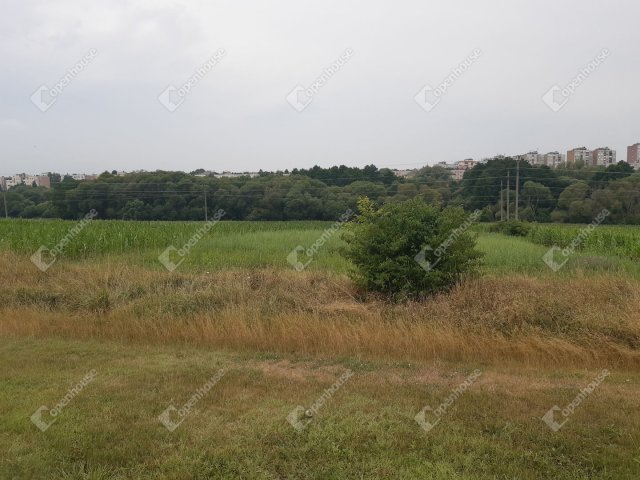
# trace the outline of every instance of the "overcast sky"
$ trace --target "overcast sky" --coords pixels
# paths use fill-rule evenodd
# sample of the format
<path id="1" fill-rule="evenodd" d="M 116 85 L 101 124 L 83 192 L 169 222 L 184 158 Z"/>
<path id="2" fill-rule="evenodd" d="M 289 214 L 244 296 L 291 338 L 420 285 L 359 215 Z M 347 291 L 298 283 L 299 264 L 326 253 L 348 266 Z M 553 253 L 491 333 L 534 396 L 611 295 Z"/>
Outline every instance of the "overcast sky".
<path id="1" fill-rule="evenodd" d="M 580 146 L 616 148 L 620 159 L 626 159 L 626 146 L 640 141 L 640 4 L 635 0 L 572 0 L 322 1 L 264 1 L 56 0 L 3 0 L 0 21 L 0 175 L 24 172 L 98 173 L 107 170 L 272 170 L 298 167 L 373 164 L 398 168 L 538 150 L 544 152 Z M 599 55 L 604 58 L 583 77 L 569 98 L 555 94 L 549 107 L 542 98 L 554 85 L 564 88 Z M 181 97 L 177 89 L 191 78 L 203 64 L 221 50 L 216 64 Z M 334 71 L 310 95 L 290 93 L 299 85 L 307 89 L 331 65 Z M 95 53 L 60 91 L 51 93 L 54 86 L 91 52 Z M 466 71 L 452 76 L 443 92 L 423 91 L 427 85 L 434 89 L 464 61 Z M 177 90 L 164 92 L 172 84 Z"/>

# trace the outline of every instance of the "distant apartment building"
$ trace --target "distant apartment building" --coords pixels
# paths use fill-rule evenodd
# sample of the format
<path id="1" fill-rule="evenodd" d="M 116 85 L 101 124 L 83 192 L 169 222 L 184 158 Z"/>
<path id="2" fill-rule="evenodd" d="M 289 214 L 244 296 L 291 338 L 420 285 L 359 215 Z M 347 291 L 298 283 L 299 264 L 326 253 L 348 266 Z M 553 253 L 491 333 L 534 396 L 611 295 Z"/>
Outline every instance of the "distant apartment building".
<path id="1" fill-rule="evenodd" d="M 95 174 L 75 173 L 70 175 L 66 174 L 75 180 L 78 181 L 84 181 L 95 180 L 97 179 L 99 175 Z"/>
<path id="2" fill-rule="evenodd" d="M 521 160 L 523 160 L 533 165 L 542 165 L 544 160 L 544 155 L 539 154 L 538 151 L 532 151 L 522 155 L 518 155 L 514 158 Z"/>
<path id="3" fill-rule="evenodd" d="M 17 174 L 10 177 L 0 177 L 0 190 L 5 191 L 19 185 L 34 186 L 41 186 L 46 188 L 50 188 L 50 177 L 46 174 L 38 175 L 26 174 Z"/>
<path id="4" fill-rule="evenodd" d="M 434 165 L 435 166 L 436 166 L 450 170 L 455 170 L 457 167 L 457 163 L 448 163 L 444 161 L 441 161 Z"/>
<path id="5" fill-rule="evenodd" d="M 616 164 L 616 151 L 611 149 L 607 147 L 602 147 L 596 149 L 592 151 L 592 166 L 602 166 L 606 167 Z"/>
<path id="6" fill-rule="evenodd" d="M 628 146 L 627 151 L 627 162 L 636 169 L 640 169 L 640 143 L 633 144 L 635 145 Z"/>
<path id="7" fill-rule="evenodd" d="M 462 180 L 465 171 L 473 167 L 478 163 L 472 159 L 467 159 L 452 163 L 448 163 L 444 161 L 438 163 L 434 165 L 451 171 L 451 175 L 454 180 Z"/>
<path id="8" fill-rule="evenodd" d="M 214 177 L 219 178 L 230 178 L 245 177 L 247 176 L 253 178 L 253 177 L 257 177 L 261 174 L 258 172 L 236 172 L 224 171 L 221 173 L 214 173 Z"/>
<path id="9" fill-rule="evenodd" d="M 543 156 L 543 164 L 551 168 L 555 168 L 565 163 L 565 156 L 556 151 L 554 152 L 549 152 Z"/>
<path id="10" fill-rule="evenodd" d="M 567 165 L 574 165 L 578 162 L 583 162 L 584 165 L 592 165 L 592 151 L 584 147 L 578 147 L 580 148 L 575 148 L 567 152 L 566 161 Z"/>
<path id="11" fill-rule="evenodd" d="M 405 169 L 397 170 L 399 169 L 394 169 L 393 171 L 396 176 L 399 177 L 406 177 L 416 172 L 416 170 L 414 169 Z"/>
<path id="12" fill-rule="evenodd" d="M 36 184 L 39 186 L 47 188 L 51 188 L 51 184 L 49 175 L 45 174 L 41 174 L 43 175 L 37 175 L 36 178 Z"/>
<path id="13" fill-rule="evenodd" d="M 12 180 L 12 185 L 15 186 L 20 185 L 25 183 L 26 174 L 22 173 L 23 174 L 17 174 L 13 175 Z"/>
<path id="14" fill-rule="evenodd" d="M 48 175 L 38 175 L 26 174 L 24 178 L 24 184 L 28 186 L 41 186 L 50 187 L 50 183 Z"/>
<path id="15" fill-rule="evenodd" d="M 550 167 L 555 168 L 562 164 L 566 162 L 566 156 L 556 151 L 545 153 L 547 154 L 541 154 L 537 151 L 532 151 L 525 154 L 513 156 L 517 160 L 522 160 L 527 162 L 533 165 L 545 165 Z"/>
<path id="16" fill-rule="evenodd" d="M 456 167 L 453 171 L 453 178 L 456 180 L 462 180 L 465 172 L 473 167 L 478 163 L 472 159 L 466 159 L 461 161 L 457 162 Z"/>
<path id="17" fill-rule="evenodd" d="M 25 183 L 25 180 L 27 176 L 26 174 L 16 174 L 9 177 L 2 177 L 2 185 L 3 191 Z"/>

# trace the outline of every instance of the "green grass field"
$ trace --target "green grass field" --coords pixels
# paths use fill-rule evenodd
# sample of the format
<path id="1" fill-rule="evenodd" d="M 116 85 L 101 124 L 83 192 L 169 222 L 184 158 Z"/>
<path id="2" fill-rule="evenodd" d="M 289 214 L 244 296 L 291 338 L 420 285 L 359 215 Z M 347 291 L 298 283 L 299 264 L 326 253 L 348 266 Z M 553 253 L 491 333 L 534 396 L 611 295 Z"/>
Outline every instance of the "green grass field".
<path id="1" fill-rule="evenodd" d="M 596 231 L 599 241 L 579 250 L 571 256 L 565 267 L 556 274 L 541 261 L 556 237 L 560 246 L 567 245 L 579 230 L 578 226 L 535 226 L 534 233 L 525 238 L 488 233 L 484 227 L 479 233 L 478 247 L 485 254 L 484 273 L 497 274 L 517 272 L 535 275 L 571 275 L 577 270 L 587 273 L 619 273 L 640 278 L 640 264 L 634 256 L 620 254 L 619 250 L 602 246 L 603 239 L 616 237 L 619 245 L 633 245 L 640 248 L 640 228 L 600 226 Z M 292 268 L 287 261 L 287 255 L 297 246 L 310 247 L 331 224 L 327 222 L 223 222 L 216 224 L 191 250 L 179 268 L 186 271 L 208 271 L 241 268 Z M 79 233 L 62 252 L 61 261 L 122 262 L 153 269 L 164 269 L 157 257 L 169 246 L 182 247 L 197 230 L 203 226 L 203 222 L 138 222 L 94 221 Z M 11 220 L 0 222 L 0 248 L 23 254 L 33 254 L 42 244 L 50 248 L 57 244 L 77 222 L 48 220 Z M 350 267 L 338 252 L 342 243 L 339 232 L 331 236 L 307 268 L 345 274 Z"/>
<path id="2" fill-rule="evenodd" d="M 294 247 L 310 247 L 331 224 L 322 222 L 219 222 L 193 248 L 176 271 L 168 272 L 157 258 L 168 246 L 182 247 L 203 223 L 93 221 L 72 240 L 49 270 L 41 273 L 28 258 L 42 245 L 52 248 L 77 222 L 0 220 L 0 385 L 0 479 L 118 480 L 123 479 L 300 479 L 621 480 L 640 478 L 640 265 L 632 253 L 640 228 L 599 226 L 599 238 L 617 238 L 619 249 L 595 242 L 578 250 L 557 273 L 544 264 L 543 256 L 556 241 L 562 247 L 579 227 L 545 225 L 532 237 L 509 237 L 478 226 L 478 248 L 485 254 L 481 277 L 437 298 L 400 306 L 359 295 L 345 275 L 350 266 L 340 255 L 340 234 L 332 235 L 303 273 L 295 271 L 286 259 Z M 555 405 L 565 408 L 605 368 L 613 373 L 582 402 L 558 432 L 549 428 L 541 418 Z M 97 378 L 76 394 L 44 432 L 29 419 L 40 406 L 52 407 L 92 368 Z M 173 432 L 165 428 L 158 418 L 167 407 L 184 405 L 222 367 L 227 373 L 200 399 Z M 298 404 L 308 408 L 349 368 L 354 376 L 327 398 L 306 427 L 298 432 L 286 419 Z M 426 405 L 435 409 L 477 368 L 482 375 L 450 404 L 434 428 L 426 432 L 414 418 Z"/>
<path id="3" fill-rule="evenodd" d="M 640 227 L 623 225 L 599 225 L 594 228 L 587 225 L 563 224 L 529 224 L 526 239 L 533 243 L 548 246 L 556 245 L 563 248 L 571 245 L 574 240 L 587 230 L 591 230 L 582 236 L 580 241 L 576 246 L 577 250 L 599 254 L 614 255 L 635 260 L 640 259 Z M 475 229 L 481 232 L 489 232 L 500 224 L 476 224 Z"/>
<path id="4" fill-rule="evenodd" d="M 184 347 L 150 347 L 112 343 L 29 339 L 5 340 L 0 348 L 2 389 L 0 395 L 3 423 L 0 445 L 3 478 L 119 479 L 123 478 L 266 479 L 507 479 L 530 480 L 636 479 L 640 473 L 640 425 L 638 392 L 640 376 L 634 373 L 614 374 L 558 432 L 553 432 L 539 419 L 553 404 L 567 405 L 598 371 L 560 372 L 485 366 L 378 364 L 349 359 L 321 363 L 312 359 L 227 353 Z M 97 378 L 70 402 L 47 431 L 41 433 L 27 419 L 41 405 L 50 406 L 93 367 Z M 220 367 L 228 371 L 172 433 L 163 427 L 157 418 L 170 404 L 181 405 Z M 425 405 L 438 406 L 475 367 L 482 372 L 477 382 L 451 407 L 432 430 L 426 433 L 413 418 Z M 285 419 L 296 405 L 310 406 L 347 368 L 355 373 L 325 404 L 304 430 L 297 432 Z"/>
<path id="5" fill-rule="evenodd" d="M 289 268 L 286 257 L 296 246 L 310 247 L 332 223 L 311 221 L 273 222 L 223 221 L 216 224 L 191 250 L 179 268 L 186 270 L 205 271 L 239 268 Z M 154 269 L 163 269 L 157 257 L 169 246 L 182 247 L 204 222 L 140 222 L 94 221 L 81 231 L 64 250 L 60 258 L 64 261 L 107 261 L 124 262 Z M 533 232 L 548 232 L 532 234 L 526 238 L 511 237 L 479 231 L 478 248 L 486 254 L 484 272 L 489 273 L 519 272 L 540 275 L 551 272 L 541 259 L 556 237 L 558 246 L 566 246 L 580 229 L 576 226 L 536 226 Z M 620 248 L 608 248 L 602 242 L 609 238 L 617 239 L 617 245 L 626 245 L 625 249 L 640 248 L 640 227 L 620 227 L 600 226 L 593 235 L 599 235 L 598 242 L 592 242 L 572 255 L 566 267 L 558 273 L 565 274 L 575 271 L 623 273 L 640 277 L 640 265 L 633 255 L 620 254 Z M 57 244 L 78 222 L 50 220 L 0 220 L 0 248 L 31 255 L 42 245 L 50 248 Z M 345 274 L 350 266 L 338 253 L 342 244 L 339 232 L 331 236 L 307 268 L 325 270 Z"/>
<path id="6" fill-rule="evenodd" d="M 273 266 L 283 267 L 288 266 L 286 259 L 291 250 L 300 245 L 306 248 L 314 243 L 331 223 L 306 221 L 294 222 L 251 222 L 245 221 L 231 222 L 223 221 L 218 223 L 196 244 L 180 267 L 186 269 L 212 270 L 232 268 L 261 268 Z M 157 257 L 169 246 L 182 247 L 205 222 L 140 222 L 94 221 L 81 231 L 63 252 L 62 259 L 75 260 L 110 260 L 131 262 L 151 268 L 163 268 Z M 0 221 L 0 248 L 30 255 L 43 245 L 50 248 L 57 244 L 77 222 L 49 220 L 36 221 L 20 220 Z M 320 251 L 310 267 L 344 271 L 345 265 L 337 253 L 337 248 L 340 244 L 339 236 L 334 234 Z"/>

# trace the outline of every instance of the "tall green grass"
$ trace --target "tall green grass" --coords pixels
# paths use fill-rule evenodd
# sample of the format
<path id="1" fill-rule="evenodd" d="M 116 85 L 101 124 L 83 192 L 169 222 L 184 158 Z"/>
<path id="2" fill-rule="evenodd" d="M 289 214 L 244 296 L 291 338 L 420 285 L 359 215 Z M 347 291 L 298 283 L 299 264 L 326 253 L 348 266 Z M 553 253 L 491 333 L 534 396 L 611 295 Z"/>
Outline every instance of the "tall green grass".
<path id="1" fill-rule="evenodd" d="M 73 257 L 81 257 L 95 254 L 122 253 L 152 249 L 163 249 L 174 243 L 181 244 L 187 241 L 197 230 L 203 226 L 205 222 L 159 222 L 95 220 L 83 229 L 65 248 L 66 255 Z M 12 219 L 0 221 L 0 246 L 18 252 L 30 252 L 42 245 L 53 247 L 79 223 L 74 221 Z M 221 236 L 221 237 L 250 235 L 263 232 L 285 232 L 292 236 L 301 231 L 321 231 L 329 226 L 330 222 L 299 221 L 281 222 L 220 221 L 208 233 L 208 237 Z"/>
<path id="2" fill-rule="evenodd" d="M 291 267 L 287 262 L 287 255 L 298 245 L 308 249 L 332 222 L 302 221 L 273 222 L 221 221 L 214 226 L 194 245 L 181 268 L 192 268 L 202 270 L 241 267 Z M 203 226 L 205 222 L 171 222 L 105 221 L 95 220 L 74 236 L 64 249 L 60 258 L 74 260 L 90 259 L 94 260 L 115 259 L 147 266 L 163 268 L 157 257 L 169 246 L 180 248 Z M 58 244 L 78 222 L 55 220 L 12 220 L 0 221 L 0 248 L 23 254 L 32 255 L 42 244 L 49 249 Z M 338 233 L 332 235 L 314 258 L 308 268 L 322 268 L 342 272 L 346 270 L 346 262 L 337 254 L 337 248 L 341 243 Z"/>
<path id="3" fill-rule="evenodd" d="M 533 243 L 528 237 L 512 237 L 496 233 L 481 233 L 478 238 L 478 249 L 484 253 L 484 273 L 499 274 L 519 273 L 539 276 L 574 275 L 578 269 L 584 273 L 618 273 L 640 278 L 640 263 L 625 256 L 616 255 L 610 252 L 578 251 L 570 256 L 565 266 L 558 273 L 551 270 L 543 261 L 543 255 L 549 250 L 549 246 Z"/>
<path id="4" fill-rule="evenodd" d="M 313 244 L 331 224 L 330 222 L 300 221 L 274 222 L 222 221 L 215 225 L 192 249 L 181 266 L 181 270 L 209 271 L 236 268 L 292 268 L 287 261 L 287 255 L 298 245 L 307 248 Z M 204 222 L 169 222 L 105 221 L 95 220 L 70 241 L 60 257 L 63 260 L 81 260 L 122 262 L 158 269 L 164 268 L 157 258 L 168 246 L 182 247 Z M 516 272 L 542 274 L 553 274 L 541 258 L 551 245 L 567 246 L 583 226 L 571 225 L 534 225 L 527 237 L 513 237 L 487 232 L 486 225 L 478 225 L 473 228 L 479 232 L 478 248 L 485 253 L 484 272 L 495 274 Z M 588 271 L 626 272 L 640 277 L 640 263 L 634 260 L 640 257 L 634 253 L 640 246 L 640 227 L 623 227 L 599 226 L 586 240 L 585 244 L 572 256 L 561 274 L 566 274 L 578 268 Z M 59 242 L 78 222 L 55 220 L 0 220 L 0 249 L 30 255 L 42 245 L 51 248 Z M 350 265 L 339 255 L 339 249 L 343 244 L 337 231 L 319 251 L 307 268 L 326 270 L 341 273 L 346 273 Z"/>
<path id="5" fill-rule="evenodd" d="M 577 237 L 583 238 L 579 245 L 578 249 L 593 252 L 618 255 L 635 259 L 640 259 L 640 226 L 621 226 L 601 225 L 594 228 L 588 233 L 580 234 L 588 227 L 584 225 L 562 225 L 538 224 L 533 226 L 528 234 L 527 239 L 534 243 L 549 246 L 556 245 L 563 248 L 569 246 Z"/>
<path id="6" fill-rule="evenodd" d="M 550 247 L 554 245 L 563 248 L 570 246 L 572 242 L 576 241 L 576 250 L 607 255 L 613 255 L 633 259 L 640 259 L 640 226 L 600 225 L 593 228 L 587 225 L 567 224 L 540 224 L 524 222 L 516 225 L 522 225 L 521 230 L 526 231 L 524 238 L 533 243 Z M 480 224 L 473 227 L 475 231 L 485 233 L 498 230 L 499 224 Z"/>

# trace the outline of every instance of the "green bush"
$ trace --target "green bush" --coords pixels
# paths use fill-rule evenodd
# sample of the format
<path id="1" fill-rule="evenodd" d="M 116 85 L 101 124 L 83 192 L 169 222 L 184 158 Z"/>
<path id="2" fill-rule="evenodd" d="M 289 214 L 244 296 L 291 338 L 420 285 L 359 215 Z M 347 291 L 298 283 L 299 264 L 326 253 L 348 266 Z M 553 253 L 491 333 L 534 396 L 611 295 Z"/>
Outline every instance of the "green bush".
<path id="1" fill-rule="evenodd" d="M 525 237 L 531 232 L 532 226 L 530 223 L 518 221 L 513 221 L 509 221 L 496 223 L 492 228 L 492 231 L 502 233 L 506 235 L 515 236 Z"/>
<path id="2" fill-rule="evenodd" d="M 475 250 L 475 236 L 467 229 L 479 216 L 479 212 L 467 216 L 462 208 L 448 208 L 443 210 L 435 206 L 426 204 L 420 199 L 413 199 L 406 202 L 387 204 L 377 210 L 367 198 L 358 203 L 359 214 L 346 228 L 343 237 L 347 245 L 342 253 L 353 263 L 352 277 L 357 284 L 368 291 L 383 293 L 397 300 L 419 297 L 450 288 L 465 275 L 474 273 L 480 262 L 481 253 Z"/>

